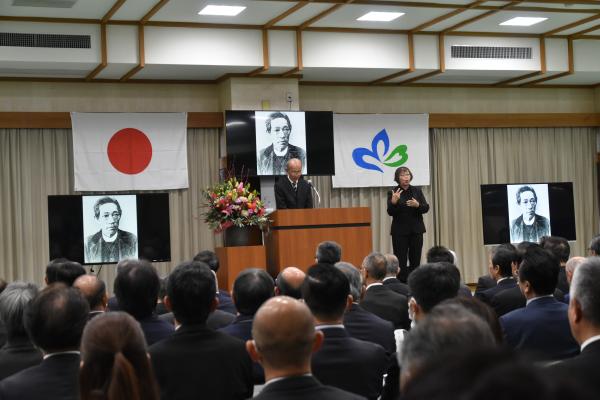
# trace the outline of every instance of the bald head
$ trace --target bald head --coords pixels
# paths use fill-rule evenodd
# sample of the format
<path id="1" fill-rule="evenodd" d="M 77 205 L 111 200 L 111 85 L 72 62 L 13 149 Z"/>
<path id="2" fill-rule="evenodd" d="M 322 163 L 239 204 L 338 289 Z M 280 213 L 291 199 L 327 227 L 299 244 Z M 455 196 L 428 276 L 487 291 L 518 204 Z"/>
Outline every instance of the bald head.
<path id="1" fill-rule="evenodd" d="M 286 171 L 288 176 L 291 181 L 296 182 L 297 182 L 300 177 L 302 173 L 302 161 L 296 158 L 292 158 L 287 162 L 286 167 Z"/>
<path id="2" fill-rule="evenodd" d="M 301 299 L 301 287 L 306 275 L 303 271 L 296 267 L 287 267 L 281 271 L 276 280 L 276 295 L 282 295 L 292 297 L 296 299 Z"/>
<path id="3" fill-rule="evenodd" d="M 267 374 L 269 369 L 283 370 L 288 369 L 310 369 L 310 357 L 315 341 L 315 326 L 313 316 L 305 304 L 295 299 L 285 296 L 278 296 L 270 299 L 263 304 L 254 317 L 252 335 L 256 351 L 261 355 L 260 360 Z"/>
<path id="4" fill-rule="evenodd" d="M 566 277 L 569 284 L 571 284 L 572 278 L 575 271 L 577 267 L 583 263 L 587 259 L 584 257 L 577 256 L 569 259 L 566 263 L 565 267 Z"/>
<path id="5" fill-rule="evenodd" d="M 107 300 L 106 287 L 104 282 L 96 276 L 87 274 L 79 276 L 72 285 L 79 290 L 88 302 L 90 306 L 90 311 L 106 311 Z"/>

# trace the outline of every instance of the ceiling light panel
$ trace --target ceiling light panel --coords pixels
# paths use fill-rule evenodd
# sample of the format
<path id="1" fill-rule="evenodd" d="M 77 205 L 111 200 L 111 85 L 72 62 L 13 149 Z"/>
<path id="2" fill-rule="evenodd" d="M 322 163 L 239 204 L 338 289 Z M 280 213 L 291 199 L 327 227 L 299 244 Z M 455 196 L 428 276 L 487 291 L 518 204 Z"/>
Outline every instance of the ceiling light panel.
<path id="1" fill-rule="evenodd" d="M 216 5 L 206 5 L 202 10 L 197 13 L 200 15 L 225 16 L 236 16 L 247 8 L 244 6 L 238 6 Z"/>
<path id="2" fill-rule="evenodd" d="M 547 20 L 549 18 L 541 17 L 516 17 L 511 19 L 510 19 L 499 24 L 499 25 L 508 26 L 531 26 Z"/>
<path id="3" fill-rule="evenodd" d="M 359 21 L 366 21 L 385 22 L 389 22 L 394 20 L 405 14 L 400 12 L 381 12 L 371 11 L 356 19 Z"/>

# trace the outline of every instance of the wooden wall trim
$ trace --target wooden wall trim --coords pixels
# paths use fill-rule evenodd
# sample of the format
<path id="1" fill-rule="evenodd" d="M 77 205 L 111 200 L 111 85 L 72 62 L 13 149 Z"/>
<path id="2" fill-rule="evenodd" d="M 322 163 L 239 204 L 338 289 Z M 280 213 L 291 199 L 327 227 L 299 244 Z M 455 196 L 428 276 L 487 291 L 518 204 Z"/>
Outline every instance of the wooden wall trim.
<path id="1" fill-rule="evenodd" d="M 431 113 L 429 117 L 429 128 L 451 128 L 482 127 L 486 128 L 505 127 L 569 127 L 600 126 L 600 113 L 514 113 L 510 114 L 502 113 L 495 114 L 453 113 Z M 0 112 L 0 128 L 71 128 L 70 116 L 68 112 Z M 224 128 L 224 116 L 222 112 L 188 112 L 188 128 Z"/>

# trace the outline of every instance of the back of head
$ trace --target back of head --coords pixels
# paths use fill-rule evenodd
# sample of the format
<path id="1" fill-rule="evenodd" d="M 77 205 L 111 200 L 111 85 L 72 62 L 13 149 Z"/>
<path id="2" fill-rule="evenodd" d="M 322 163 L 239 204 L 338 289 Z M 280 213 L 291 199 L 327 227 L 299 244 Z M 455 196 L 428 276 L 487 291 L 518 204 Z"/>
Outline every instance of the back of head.
<path id="1" fill-rule="evenodd" d="M 67 287 L 62 284 L 58 283 L 47 286 L 31 302 L 25 312 L 25 327 L 32 342 L 46 353 L 74 350 L 78 349 L 83 329 L 88 319 L 89 305 L 78 290 L 71 287 Z"/>
<path id="2" fill-rule="evenodd" d="M 516 250 L 512 250 L 507 248 L 496 248 L 492 256 L 492 263 L 494 267 L 497 266 L 499 267 L 499 272 L 502 277 L 512 277 L 512 264 L 517 261 L 518 256 L 517 255 Z"/>
<path id="3" fill-rule="evenodd" d="M 88 302 L 91 310 L 96 310 L 103 307 L 106 299 L 106 286 L 104 282 L 95 275 L 86 275 L 79 276 L 74 282 L 73 287 L 79 289 Z"/>
<path id="4" fill-rule="evenodd" d="M 346 262 L 339 262 L 335 264 L 336 268 L 343 272 L 348 280 L 350 288 L 350 293 L 352 296 L 354 302 L 358 302 L 361 300 L 362 284 L 362 277 L 358 269 L 350 263 Z"/>
<path id="5" fill-rule="evenodd" d="M 86 326 L 82 337 L 81 350 L 83 364 L 80 371 L 80 396 L 82 400 L 103 399 L 135 400 L 158 399 L 158 390 L 147 353 L 146 343 L 140 327 L 136 320 L 124 312 L 110 312 L 92 319 Z"/>
<path id="6" fill-rule="evenodd" d="M 278 290 L 278 294 L 291 297 L 299 300 L 302 296 L 301 291 L 302 282 L 303 284 L 305 277 L 305 273 L 297 267 L 286 267 L 279 273 L 276 279 L 276 285 Z"/>
<path id="7" fill-rule="evenodd" d="M 213 273 L 205 263 L 197 261 L 185 262 L 177 266 L 169 275 L 167 283 L 167 294 L 175 317 L 181 324 L 204 324 L 209 315 L 212 310 L 211 308 L 215 301 L 216 291 L 216 284 Z"/>
<path id="8" fill-rule="evenodd" d="M 346 307 L 348 295 L 350 291 L 348 280 L 344 274 L 338 269 L 329 264 L 315 264 L 308 269 L 306 278 L 302 288 L 303 299 L 317 319 L 324 320 L 335 320 L 342 317 Z"/>
<path id="9" fill-rule="evenodd" d="M 118 272 L 114 282 L 114 290 L 120 309 L 127 312 L 139 320 L 151 316 L 155 309 L 160 284 L 158 275 L 156 270 L 149 262 L 144 260 L 129 259 L 119 262 Z"/>
<path id="10" fill-rule="evenodd" d="M 387 262 L 385 256 L 381 253 L 377 252 L 373 252 L 366 257 L 363 262 L 363 266 L 367 272 L 369 277 L 377 281 L 382 281 L 386 277 L 387 269 Z"/>
<path id="11" fill-rule="evenodd" d="M 570 296 L 572 300 L 576 300 L 580 305 L 583 316 L 583 318 L 597 328 L 600 328 L 600 291 L 597 289 L 600 284 L 600 257 L 590 257 L 585 262 L 578 266 L 574 273 L 570 289 Z"/>
<path id="12" fill-rule="evenodd" d="M 427 313 L 437 304 L 446 299 L 456 297 L 460 286 L 460 279 L 453 269 L 457 269 L 454 265 L 446 263 L 428 263 L 418 267 L 409 275 L 408 282 L 411 294 L 422 310 Z"/>
<path id="13" fill-rule="evenodd" d="M 337 243 L 333 241 L 324 241 L 319 244 L 317 248 L 316 255 L 317 263 L 321 263 L 334 264 L 341 260 L 341 255 L 342 251 L 341 246 Z"/>
<path id="14" fill-rule="evenodd" d="M 566 263 L 569 258 L 570 254 L 570 246 L 568 242 L 565 238 L 557 236 L 543 236 L 540 241 L 540 246 L 548 250 L 562 263 Z"/>
<path id="15" fill-rule="evenodd" d="M 6 286 L 4 291 L 0 295 L 0 318 L 6 327 L 7 333 L 9 339 L 19 337 L 28 337 L 24 325 L 24 314 L 27 307 L 31 301 L 38 293 L 38 288 L 34 283 L 14 282 Z"/>
<path id="16" fill-rule="evenodd" d="M 401 355 L 401 361 L 403 381 L 416 374 L 429 362 L 440 355 L 446 352 L 460 353 L 473 348 L 492 348 L 496 346 L 496 341 L 487 323 L 479 317 L 459 304 L 440 304 L 431 310 L 424 319 L 420 321 L 407 335 L 403 343 Z"/>
<path id="17" fill-rule="evenodd" d="M 525 252 L 519 270 L 519 279 L 521 283 L 527 281 L 534 292 L 538 296 L 551 294 L 555 291 L 558 280 L 558 276 L 560 267 L 558 259 L 549 251 L 538 246 L 528 248 Z"/>
<path id="18" fill-rule="evenodd" d="M 49 284 L 60 282 L 68 286 L 72 286 L 76 278 L 86 273 L 81 264 L 64 258 L 60 258 L 51 261 L 46 268 L 46 283 Z"/>
<path id="19" fill-rule="evenodd" d="M 256 268 L 251 268 L 243 271 L 238 275 L 234 283 L 232 296 L 237 310 L 241 315 L 254 315 L 258 309 L 265 301 L 274 296 L 274 283 L 272 278 L 266 271 Z"/>
<path id="20" fill-rule="evenodd" d="M 252 329 L 252 336 L 257 349 L 263 357 L 262 363 L 265 369 L 270 368 L 282 369 L 291 368 L 299 368 L 310 362 L 311 353 L 315 336 L 315 328 L 313 316 L 307 306 L 300 301 L 286 296 L 277 296 L 266 301 L 257 312 L 254 319 Z"/>
<path id="21" fill-rule="evenodd" d="M 455 304 L 465 308 L 467 310 L 478 316 L 488 324 L 498 344 L 503 343 L 504 337 L 500 323 L 495 311 L 487 304 L 474 297 L 457 296 L 453 298 L 445 300 L 435 307 L 433 308 L 441 307 L 448 304 Z"/>
<path id="22" fill-rule="evenodd" d="M 600 235 L 595 235 L 591 240 L 589 244 L 589 249 L 593 256 L 600 256 Z"/>
<path id="23" fill-rule="evenodd" d="M 384 256 L 386 260 L 386 275 L 391 277 L 395 277 L 398 275 L 399 271 L 399 261 L 397 257 L 393 254 L 385 254 Z"/>
<path id="24" fill-rule="evenodd" d="M 217 255 L 213 251 L 205 250 L 200 252 L 194 256 L 193 261 L 197 261 L 202 262 L 208 265 L 211 270 L 217 272 L 219 268 L 219 261 Z"/>
<path id="25" fill-rule="evenodd" d="M 427 263 L 446 262 L 451 263 L 449 264 L 454 264 L 454 256 L 451 251 L 447 248 L 443 246 L 433 246 L 427 251 L 426 258 Z"/>

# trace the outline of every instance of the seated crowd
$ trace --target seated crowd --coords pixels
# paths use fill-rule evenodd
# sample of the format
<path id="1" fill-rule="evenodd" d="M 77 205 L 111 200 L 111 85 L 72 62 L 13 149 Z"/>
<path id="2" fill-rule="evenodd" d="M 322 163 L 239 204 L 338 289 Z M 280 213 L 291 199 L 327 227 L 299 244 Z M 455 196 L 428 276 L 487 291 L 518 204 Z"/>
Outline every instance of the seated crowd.
<path id="1" fill-rule="evenodd" d="M 427 263 L 415 268 L 404 283 L 396 256 L 377 252 L 366 255 L 360 266 L 343 261 L 343 250 L 336 242 L 323 242 L 317 247 L 314 266 L 287 266 L 274 278 L 262 269 L 248 267 L 236 277 L 231 293 L 218 287 L 219 260 L 214 252 L 202 251 L 161 278 L 149 261 L 130 259 L 118 263 L 113 297 L 108 296 L 106 284 L 79 264 L 65 259 L 52 260 L 46 268 L 45 288 L 27 282 L 0 283 L 0 399 L 80 399 L 84 400 L 199 399 L 509 399 L 594 399 L 600 394 L 600 235 L 590 241 L 590 257 L 570 257 L 569 243 L 561 237 L 545 237 L 538 243 L 503 244 L 493 249 L 489 257 L 489 274 L 480 278 L 474 295 L 462 281 L 454 252 L 437 245 L 427 251 Z"/>

